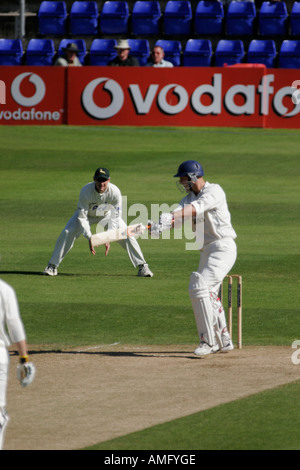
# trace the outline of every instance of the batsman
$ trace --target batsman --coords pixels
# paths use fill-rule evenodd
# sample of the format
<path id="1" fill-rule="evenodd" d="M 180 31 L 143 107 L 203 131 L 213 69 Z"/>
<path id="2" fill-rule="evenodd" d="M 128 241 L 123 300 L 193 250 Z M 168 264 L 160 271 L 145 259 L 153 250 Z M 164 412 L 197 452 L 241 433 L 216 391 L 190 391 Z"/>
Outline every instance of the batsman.
<path id="1" fill-rule="evenodd" d="M 200 343 L 194 352 L 198 357 L 214 353 L 218 351 L 232 351 L 234 347 L 228 331 L 224 310 L 218 295 L 219 289 L 223 280 L 235 263 L 237 255 L 237 249 L 235 241 L 237 235 L 231 224 L 231 217 L 228 207 L 225 193 L 218 184 L 212 184 L 204 180 L 204 171 L 202 165 L 197 161 L 189 160 L 182 163 L 174 177 L 179 178 L 178 186 L 188 194 L 179 202 L 179 206 L 171 213 L 162 213 L 158 224 L 151 221 L 150 230 L 154 236 L 159 236 L 162 232 L 182 225 L 185 220 L 191 220 L 194 232 L 200 227 L 203 232 L 202 237 L 203 242 L 200 251 L 200 262 L 197 270 L 190 275 L 189 292 L 197 327 Z"/>

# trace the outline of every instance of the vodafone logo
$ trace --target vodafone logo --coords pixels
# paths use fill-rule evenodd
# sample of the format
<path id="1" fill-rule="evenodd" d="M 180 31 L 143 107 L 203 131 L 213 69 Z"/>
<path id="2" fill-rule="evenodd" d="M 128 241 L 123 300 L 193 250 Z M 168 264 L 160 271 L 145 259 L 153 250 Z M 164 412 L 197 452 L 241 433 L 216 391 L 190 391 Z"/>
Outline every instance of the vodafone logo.
<path id="1" fill-rule="evenodd" d="M 13 104 L 9 103 L 7 106 L 0 109 L 0 123 L 21 123 L 23 120 L 29 123 L 40 122 L 49 122 L 56 123 L 61 120 L 62 114 L 64 110 L 62 108 L 58 110 L 52 109 L 50 110 L 46 108 L 49 106 L 49 97 L 47 102 L 46 95 L 47 93 L 45 81 L 38 74 L 31 72 L 24 72 L 14 77 L 10 86 L 10 94 L 14 102 Z M 42 103 L 41 108 L 43 109 L 35 109 L 38 104 Z M 17 109 L 15 103 L 20 106 Z"/>
<path id="2" fill-rule="evenodd" d="M 96 78 L 87 84 L 82 94 L 82 106 L 86 113 L 93 118 L 99 120 L 108 119 L 119 113 L 123 106 L 126 98 L 130 99 L 137 115 L 145 115 L 150 113 L 155 105 L 165 115 L 177 115 L 189 108 L 197 115 L 218 115 L 226 112 L 233 116 L 252 115 L 258 112 L 262 115 L 269 116 L 271 105 L 277 115 L 287 118 L 297 115 L 300 111 L 300 103 L 294 101 L 295 88 L 288 86 L 281 88 L 275 93 L 273 85 L 275 77 L 271 74 L 263 76 L 257 88 L 252 84 L 246 85 L 234 84 L 227 89 L 223 90 L 223 76 L 219 72 L 212 76 L 211 82 L 200 85 L 190 92 L 181 84 L 170 83 L 161 88 L 158 84 L 149 84 L 146 93 L 142 94 L 139 84 L 130 84 L 123 89 L 121 85 L 113 79 L 105 77 Z M 102 93 L 111 98 L 109 104 L 104 105 Z M 177 97 L 176 103 L 168 101 L 170 93 Z M 258 94 L 260 99 L 259 110 L 256 109 L 255 98 Z M 242 102 L 236 102 L 236 96 L 243 96 Z M 208 103 L 202 100 L 206 95 L 211 99 Z M 285 103 L 288 96 L 289 108 Z"/>
<path id="3" fill-rule="evenodd" d="M 35 106 L 42 101 L 45 95 L 46 91 L 45 84 L 41 77 L 33 73 L 29 72 L 24 72 L 16 77 L 13 81 L 11 87 L 11 94 L 13 98 L 18 104 L 22 106 L 29 107 Z M 35 87 L 35 93 L 31 97 L 27 97 L 22 94 L 20 90 L 21 85 L 23 80 L 28 77 L 28 81 L 31 82 Z"/>
<path id="4" fill-rule="evenodd" d="M 123 91 L 121 87 L 115 80 L 103 77 L 92 80 L 86 87 L 83 92 L 82 97 L 82 105 L 85 111 L 91 116 L 96 119 L 107 119 L 113 116 L 119 112 L 123 106 L 124 100 L 124 95 Z M 103 107 L 98 106 L 94 101 L 94 93 L 96 89 L 99 85 L 105 83 L 102 87 L 104 93 L 108 93 L 111 98 L 111 102 L 109 106 Z"/>

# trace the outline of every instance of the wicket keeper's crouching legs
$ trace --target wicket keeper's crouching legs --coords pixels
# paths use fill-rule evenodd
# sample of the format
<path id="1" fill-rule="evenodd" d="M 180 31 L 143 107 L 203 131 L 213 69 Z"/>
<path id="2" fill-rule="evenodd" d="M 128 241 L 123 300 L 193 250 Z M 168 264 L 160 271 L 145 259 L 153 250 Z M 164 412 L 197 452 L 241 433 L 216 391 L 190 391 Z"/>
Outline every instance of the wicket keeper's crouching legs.
<path id="1" fill-rule="evenodd" d="M 57 240 L 49 263 L 44 272 L 49 275 L 57 275 L 57 269 L 67 254 L 72 248 L 75 242 L 84 232 L 83 228 L 78 219 L 77 211 L 68 222 L 60 234 Z M 134 268 L 139 267 L 138 276 L 141 277 L 152 277 L 153 274 L 148 267 L 138 243 L 134 237 L 131 237 L 124 240 L 119 240 L 118 242 L 127 252 L 129 258 L 134 267 Z M 105 228 L 107 225 L 107 220 L 96 218 L 89 218 L 90 225 L 101 223 Z M 126 227 L 125 223 L 121 218 L 118 225 Z M 53 273 L 47 272 L 47 268 L 52 269 Z"/>

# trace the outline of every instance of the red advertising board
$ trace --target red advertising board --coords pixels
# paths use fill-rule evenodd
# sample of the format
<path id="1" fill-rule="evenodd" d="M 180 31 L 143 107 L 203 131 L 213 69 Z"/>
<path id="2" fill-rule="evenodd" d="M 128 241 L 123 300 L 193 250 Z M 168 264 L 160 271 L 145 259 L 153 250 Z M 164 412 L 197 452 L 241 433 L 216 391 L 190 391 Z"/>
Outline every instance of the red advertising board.
<path id="1" fill-rule="evenodd" d="M 57 125 L 64 124 L 76 125 L 161 126 L 200 126 L 237 127 L 300 128 L 300 123 L 300 76 L 297 69 L 268 69 L 263 66 L 241 64 L 229 67 L 175 67 L 171 69 L 160 69 L 144 67 L 99 67 L 87 66 L 78 68 L 50 67 L 4 66 L 0 67 L 0 125 Z"/>
<path id="2" fill-rule="evenodd" d="M 259 107 L 259 96 L 255 93 L 260 82 L 262 73 L 260 69 L 242 70 L 236 80 L 237 71 L 229 68 L 179 68 L 167 69 L 143 68 L 89 67 L 83 75 L 78 69 L 69 70 L 68 91 L 68 123 L 73 124 L 81 124 L 153 126 L 232 126 L 262 127 L 263 117 L 256 111 Z"/>
<path id="3" fill-rule="evenodd" d="M 195 68 L 181 67 L 170 69 L 101 67 L 87 67 L 84 72 L 78 69 L 70 69 L 68 75 L 68 124 L 95 125 L 174 126 L 280 127 L 299 128 L 300 104 L 293 104 L 292 95 L 295 90 L 292 86 L 295 76 L 292 70 L 267 69 L 263 67 L 236 66 L 238 67 L 225 67 Z"/>
<path id="4" fill-rule="evenodd" d="M 0 125 L 58 125 L 66 123 L 66 69 L 57 67 L 35 67 L 13 66 L 0 66 L 0 79 L 2 87 L 0 110 Z"/>
<path id="5" fill-rule="evenodd" d="M 297 89 L 300 85 L 300 69 L 267 69 L 267 74 L 265 79 L 266 83 L 263 85 L 267 88 L 266 95 L 267 97 L 269 93 L 269 99 L 267 99 L 267 105 L 266 114 L 267 118 L 265 127 L 270 128 L 289 128 L 300 129 L 300 103 L 299 90 Z"/>

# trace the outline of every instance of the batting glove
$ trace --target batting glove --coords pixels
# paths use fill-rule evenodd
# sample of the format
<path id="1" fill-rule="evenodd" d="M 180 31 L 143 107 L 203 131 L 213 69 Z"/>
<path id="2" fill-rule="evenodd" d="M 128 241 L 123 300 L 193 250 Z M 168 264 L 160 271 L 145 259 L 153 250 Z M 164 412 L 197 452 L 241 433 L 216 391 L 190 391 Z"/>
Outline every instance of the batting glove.
<path id="1" fill-rule="evenodd" d="M 159 238 L 161 234 L 161 228 L 159 224 L 150 220 L 148 220 L 148 228 L 151 238 Z"/>
<path id="2" fill-rule="evenodd" d="M 161 228 L 161 231 L 169 230 L 173 228 L 174 226 L 174 215 L 170 213 L 162 213 L 159 219 L 159 224 Z"/>

